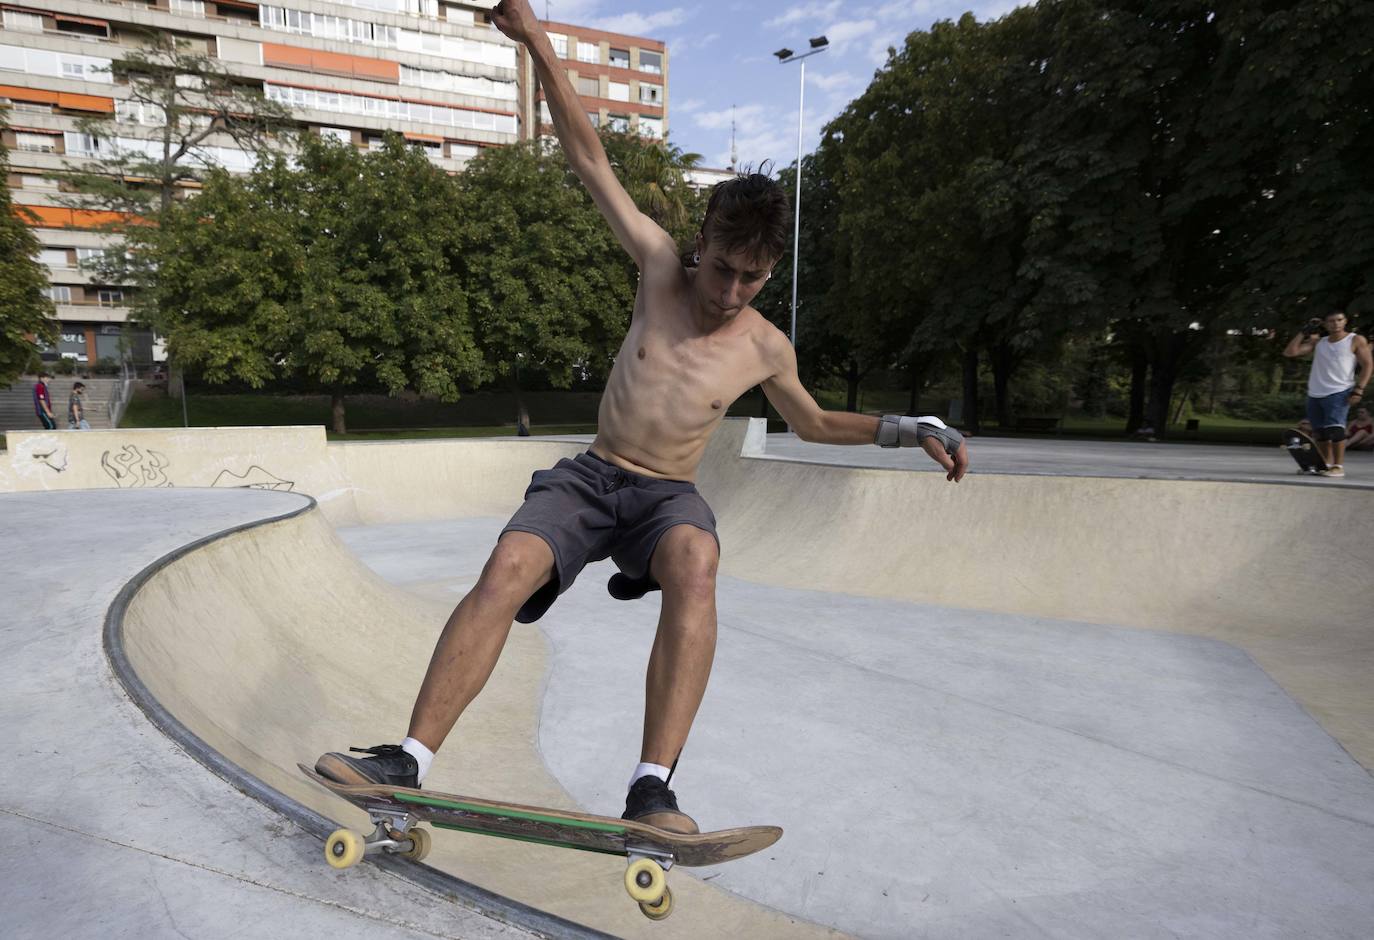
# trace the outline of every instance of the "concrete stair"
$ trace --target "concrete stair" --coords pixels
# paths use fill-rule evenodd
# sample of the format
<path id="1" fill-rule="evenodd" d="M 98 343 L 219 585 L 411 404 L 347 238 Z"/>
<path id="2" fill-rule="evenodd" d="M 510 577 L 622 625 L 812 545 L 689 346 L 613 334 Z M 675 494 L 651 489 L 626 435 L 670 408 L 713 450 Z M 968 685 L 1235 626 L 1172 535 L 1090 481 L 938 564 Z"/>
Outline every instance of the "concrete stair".
<path id="1" fill-rule="evenodd" d="M 56 376 L 48 382 L 53 411 L 59 431 L 67 428 L 67 405 L 74 382 L 81 381 L 86 384 L 85 399 L 86 416 L 92 429 L 110 428 L 107 405 L 121 382 L 120 378 L 102 377 L 79 379 L 73 376 Z M 32 405 L 32 389 L 37 377 L 27 376 L 5 389 L 0 389 L 0 430 L 33 430 L 41 427 Z"/>

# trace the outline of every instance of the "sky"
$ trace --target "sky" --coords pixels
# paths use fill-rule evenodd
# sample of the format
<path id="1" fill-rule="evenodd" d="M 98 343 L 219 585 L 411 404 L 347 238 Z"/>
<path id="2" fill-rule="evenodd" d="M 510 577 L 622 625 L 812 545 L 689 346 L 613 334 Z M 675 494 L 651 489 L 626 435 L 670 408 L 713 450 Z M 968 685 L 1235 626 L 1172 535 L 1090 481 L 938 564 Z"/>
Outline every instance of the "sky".
<path id="1" fill-rule="evenodd" d="M 808 153 L 818 145 L 821 128 L 864 90 L 887 58 L 887 48 L 901 45 L 906 35 L 943 19 L 956 19 L 970 9 L 980 20 L 996 19 L 1018 5 L 1018 0 L 756 0 L 647 0 L 635 4 L 619 0 L 548 0 L 547 17 L 555 21 L 664 40 L 669 46 L 669 139 L 676 146 L 702 155 L 704 167 L 724 167 L 729 164 L 732 104 L 734 108 L 739 163 L 757 165 L 768 159 L 783 167 L 796 160 L 800 62 L 781 65 L 772 53 L 778 49 L 809 50 L 808 38 L 824 34 L 831 42 L 827 51 L 807 58 L 803 150 Z M 530 0 L 537 16 L 545 17 L 545 0 Z"/>

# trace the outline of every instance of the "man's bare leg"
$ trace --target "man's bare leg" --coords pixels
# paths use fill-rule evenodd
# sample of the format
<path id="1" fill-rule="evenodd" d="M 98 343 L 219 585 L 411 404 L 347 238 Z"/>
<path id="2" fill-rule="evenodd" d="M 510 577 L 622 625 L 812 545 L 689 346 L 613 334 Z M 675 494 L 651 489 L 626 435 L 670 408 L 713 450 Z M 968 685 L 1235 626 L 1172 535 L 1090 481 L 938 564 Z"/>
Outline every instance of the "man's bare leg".
<path id="1" fill-rule="evenodd" d="M 316 772 L 336 781 L 351 784 L 381 783 L 417 787 L 423 780 L 430 760 L 468 704 L 475 698 L 490 677 L 521 604 L 551 577 L 553 566 L 553 552 L 540 537 L 524 532 L 510 532 L 503 536 L 489 558 L 478 581 L 453 612 L 441 633 L 412 713 L 409 737 L 399 745 L 380 745 L 367 749 L 368 758 L 341 752 L 326 752 L 316 763 Z"/>
<path id="2" fill-rule="evenodd" d="M 519 607 L 552 575 L 554 557 L 544 540 L 530 533 L 515 531 L 502 536 L 476 584 L 453 611 L 438 640 L 412 712 L 408 735 L 436 752 L 464 710 L 486 684 L 498 660 Z"/>
<path id="3" fill-rule="evenodd" d="M 691 525 L 677 525 L 661 538 L 650 567 L 655 579 L 662 586 L 662 604 L 658 628 L 646 675 L 646 699 L 641 761 L 670 767 L 683 748 L 705 691 L 713 663 L 717 632 L 715 581 L 719 553 L 713 536 Z"/>

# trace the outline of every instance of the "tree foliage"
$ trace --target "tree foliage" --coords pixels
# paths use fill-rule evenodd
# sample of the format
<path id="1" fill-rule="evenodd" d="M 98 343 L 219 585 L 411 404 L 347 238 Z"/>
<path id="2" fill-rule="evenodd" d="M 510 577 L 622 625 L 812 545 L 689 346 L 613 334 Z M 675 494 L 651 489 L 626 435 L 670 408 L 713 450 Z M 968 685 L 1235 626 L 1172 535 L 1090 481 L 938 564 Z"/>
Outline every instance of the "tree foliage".
<path id="1" fill-rule="evenodd" d="M 41 344 L 54 344 L 57 338 L 52 303 L 44 293 L 48 280 L 45 266 L 36 260 L 41 246 L 26 221 L 32 221 L 32 215 L 13 203 L 8 187 L 0 187 L 0 386 L 7 386 L 25 370 Z M 8 173 L 8 153 L 0 144 L 0 178 Z M 6 126 L 0 119 L 0 130 Z"/>

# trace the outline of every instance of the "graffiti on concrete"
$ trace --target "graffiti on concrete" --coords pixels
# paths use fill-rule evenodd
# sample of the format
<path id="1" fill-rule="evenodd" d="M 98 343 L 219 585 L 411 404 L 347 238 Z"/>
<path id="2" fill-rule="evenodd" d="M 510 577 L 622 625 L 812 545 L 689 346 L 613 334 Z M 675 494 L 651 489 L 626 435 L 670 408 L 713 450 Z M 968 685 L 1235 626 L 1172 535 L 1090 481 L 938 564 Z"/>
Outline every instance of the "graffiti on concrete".
<path id="1" fill-rule="evenodd" d="M 257 465 L 252 465 L 244 474 L 237 474 L 227 470 L 221 471 L 212 484 L 213 487 L 253 488 L 280 491 L 293 491 L 294 482 L 280 478 Z"/>
<path id="2" fill-rule="evenodd" d="M 45 438 L 38 441 L 33 441 L 27 449 L 28 455 L 31 460 L 30 466 L 45 467 L 50 470 L 60 473 L 66 471 L 68 464 L 68 452 L 65 444 L 54 442 L 50 439 Z"/>
<path id="3" fill-rule="evenodd" d="M 173 486 L 165 471 L 171 463 L 165 455 L 150 449 L 145 452 L 134 445 L 124 445 L 119 453 L 105 451 L 101 459 L 101 467 L 115 482 L 118 487 L 123 488 Z"/>

